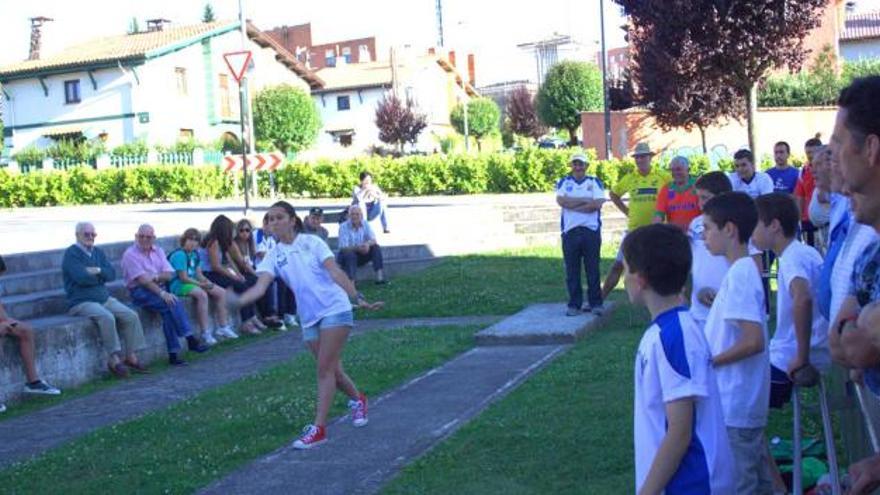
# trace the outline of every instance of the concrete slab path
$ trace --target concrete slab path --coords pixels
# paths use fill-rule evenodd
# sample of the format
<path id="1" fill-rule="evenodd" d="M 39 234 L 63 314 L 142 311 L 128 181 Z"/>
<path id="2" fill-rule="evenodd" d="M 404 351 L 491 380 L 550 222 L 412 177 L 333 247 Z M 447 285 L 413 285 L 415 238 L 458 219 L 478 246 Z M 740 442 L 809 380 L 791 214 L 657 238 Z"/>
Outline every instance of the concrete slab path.
<path id="1" fill-rule="evenodd" d="M 205 488 L 203 494 L 269 494 L 286 493 L 309 494 L 356 494 L 375 493 L 400 469 L 441 442 L 493 402 L 502 397 L 569 347 L 555 346 L 478 347 L 372 401 L 368 426 L 355 429 L 345 417 L 328 426 L 328 442 L 313 450 L 298 451 L 288 446 L 260 459 Z"/>
<path id="2" fill-rule="evenodd" d="M 606 302 L 601 317 L 591 313 L 582 313 L 576 316 L 564 316 L 567 308 L 565 303 L 556 303 L 534 304 L 515 314 L 477 333 L 476 340 L 478 345 L 534 345 L 567 344 L 573 343 L 583 337 L 586 333 L 600 324 L 604 317 L 612 311 L 614 306 L 612 302 Z"/>
<path id="3" fill-rule="evenodd" d="M 29 458 L 100 428 L 139 417 L 149 412 L 161 409 L 211 388 L 242 379 L 285 361 L 304 350 L 299 331 L 291 331 L 258 341 L 248 345 L 199 360 L 184 368 L 172 369 L 126 382 L 22 416 L 0 421 L 0 468 Z M 408 327 L 476 325 L 488 325 L 502 318 L 497 316 L 477 316 L 472 317 L 424 318 L 362 320 L 357 323 L 354 335 L 376 330 Z"/>

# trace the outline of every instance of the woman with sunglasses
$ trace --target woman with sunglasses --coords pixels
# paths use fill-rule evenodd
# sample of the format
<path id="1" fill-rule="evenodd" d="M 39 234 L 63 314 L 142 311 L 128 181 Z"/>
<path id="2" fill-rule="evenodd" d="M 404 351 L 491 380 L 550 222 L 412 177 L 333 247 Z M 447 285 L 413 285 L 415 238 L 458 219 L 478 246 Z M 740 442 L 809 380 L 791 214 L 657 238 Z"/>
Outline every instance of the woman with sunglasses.
<path id="1" fill-rule="evenodd" d="M 351 300 L 358 307 L 373 310 L 383 307 L 381 302 L 371 304 L 360 294 L 346 274 L 338 267 L 328 246 L 318 236 L 302 235 L 303 225 L 292 206 L 283 200 L 272 205 L 268 213 L 270 227 L 279 242 L 257 266 L 258 282 L 231 303 L 238 305 L 249 304 L 263 295 L 277 276 L 292 289 L 297 301 L 297 313 L 303 329 L 303 340 L 316 358 L 318 398 L 314 422 L 305 428 L 300 438 L 294 442 L 294 449 L 309 449 L 326 441 L 325 428 L 329 409 L 337 388 L 349 396 L 353 425 L 358 428 L 367 424 L 367 398 L 356 387 L 344 370 L 341 361 L 342 350 L 354 324 Z"/>
<path id="2" fill-rule="evenodd" d="M 244 218 L 237 223 L 234 243 L 237 248 L 237 254 L 235 249 L 231 250 L 231 255 L 239 271 L 246 279 L 248 286 L 255 284 L 257 277 L 255 269 L 258 258 L 253 226 L 249 219 Z M 278 316 L 272 301 L 271 293 L 257 301 L 257 309 L 261 317 L 260 322 L 265 326 L 277 329 L 285 326 Z"/>

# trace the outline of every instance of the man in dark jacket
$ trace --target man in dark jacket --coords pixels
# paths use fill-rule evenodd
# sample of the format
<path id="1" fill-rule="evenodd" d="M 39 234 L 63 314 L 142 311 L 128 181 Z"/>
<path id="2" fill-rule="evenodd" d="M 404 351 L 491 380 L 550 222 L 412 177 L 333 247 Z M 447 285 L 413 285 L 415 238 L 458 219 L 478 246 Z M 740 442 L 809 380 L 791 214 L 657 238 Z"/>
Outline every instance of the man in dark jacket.
<path id="1" fill-rule="evenodd" d="M 104 349 L 108 356 L 108 370 L 117 377 L 128 377 L 129 370 L 140 373 L 147 373 L 146 368 L 139 363 L 136 352 L 145 347 L 144 333 L 137 313 L 110 295 L 105 285 L 116 278 L 116 271 L 102 250 L 95 246 L 96 231 L 92 223 L 82 222 L 76 225 L 76 242 L 65 251 L 62 264 L 64 286 L 71 315 L 90 318 L 99 328 Z M 125 344 L 125 359 L 122 358 L 123 353 L 120 341 L 120 335 Z"/>

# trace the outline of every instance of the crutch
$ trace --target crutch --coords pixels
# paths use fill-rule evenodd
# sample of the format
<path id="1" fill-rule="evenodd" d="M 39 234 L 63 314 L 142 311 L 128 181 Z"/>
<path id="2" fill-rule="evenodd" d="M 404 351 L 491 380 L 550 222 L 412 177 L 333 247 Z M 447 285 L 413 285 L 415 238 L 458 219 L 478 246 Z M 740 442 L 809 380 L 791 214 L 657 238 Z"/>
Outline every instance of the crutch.
<path id="1" fill-rule="evenodd" d="M 880 441 L 878 441 L 878 437 L 874 422 L 868 411 L 867 405 L 862 385 L 854 382 L 854 387 L 859 404 L 864 420 L 873 452 L 876 454 L 880 453 Z"/>
<path id="2" fill-rule="evenodd" d="M 823 433 L 826 449 L 826 457 L 828 461 L 830 474 L 832 482 L 832 495 L 842 495 L 839 479 L 839 471 L 829 408 L 828 406 L 824 381 L 820 374 L 818 381 L 820 409 L 822 419 Z M 794 386 L 792 393 L 793 417 L 794 432 L 793 437 L 793 450 L 792 491 L 794 495 L 803 495 L 802 476 L 802 456 L 801 419 L 801 407 L 799 399 L 799 386 Z"/>

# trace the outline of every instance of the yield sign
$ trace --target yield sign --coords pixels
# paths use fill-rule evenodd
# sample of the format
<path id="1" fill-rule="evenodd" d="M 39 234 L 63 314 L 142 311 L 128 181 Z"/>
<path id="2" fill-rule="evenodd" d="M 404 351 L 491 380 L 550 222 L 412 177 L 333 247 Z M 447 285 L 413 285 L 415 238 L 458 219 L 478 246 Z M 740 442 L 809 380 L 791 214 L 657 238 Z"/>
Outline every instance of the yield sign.
<path id="1" fill-rule="evenodd" d="M 224 53 L 223 57 L 230 71 L 237 82 L 240 82 L 251 61 L 252 55 L 251 51 L 239 51 L 237 52 Z"/>

